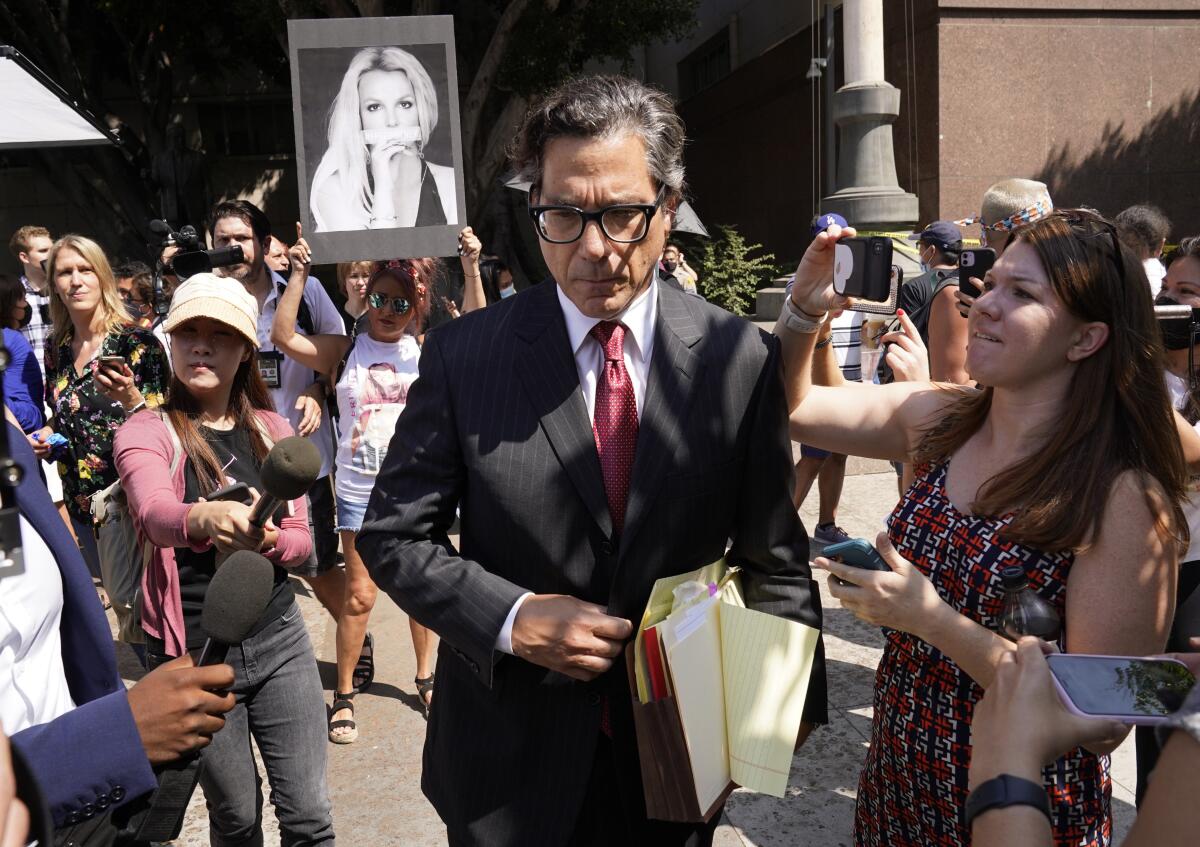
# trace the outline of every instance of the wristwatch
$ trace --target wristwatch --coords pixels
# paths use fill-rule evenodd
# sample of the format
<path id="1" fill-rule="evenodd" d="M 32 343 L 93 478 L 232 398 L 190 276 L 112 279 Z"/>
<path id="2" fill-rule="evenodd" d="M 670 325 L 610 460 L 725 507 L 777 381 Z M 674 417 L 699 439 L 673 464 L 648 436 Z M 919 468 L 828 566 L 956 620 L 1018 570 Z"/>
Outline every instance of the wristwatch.
<path id="1" fill-rule="evenodd" d="M 969 795 L 965 806 L 966 824 L 969 829 L 974 819 L 981 814 L 993 809 L 1019 805 L 1031 806 L 1042 812 L 1052 824 L 1050 801 L 1044 786 L 1026 779 L 1008 774 L 1001 774 L 980 784 Z"/>

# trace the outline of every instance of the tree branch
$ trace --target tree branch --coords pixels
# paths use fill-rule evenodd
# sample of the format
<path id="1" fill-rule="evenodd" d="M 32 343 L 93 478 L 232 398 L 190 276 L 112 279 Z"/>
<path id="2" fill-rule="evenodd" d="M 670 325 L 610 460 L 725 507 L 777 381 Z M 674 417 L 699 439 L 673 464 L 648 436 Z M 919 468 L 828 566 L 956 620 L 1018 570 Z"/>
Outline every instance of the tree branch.
<path id="1" fill-rule="evenodd" d="M 503 13 L 482 58 L 462 107 L 463 148 L 466 155 L 473 154 L 476 149 L 478 132 L 484 105 L 494 84 L 496 76 L 510 46 L 514 29 L 532 0 L 512 0 Z"/>
<path id="2" fill-rule="evenodd" d="M 528 103 L 525 98 L 513 94 L 509 99 L 497 119 L 492 123 L 487 146 L 482 156 L 477 160 L 472 172 L 474 178 L 468 189 L 468 202 L 474 209 L 486 195 L 489 185 L 497 179 L 506 161 L 508 144 L 524 116 Z"/>

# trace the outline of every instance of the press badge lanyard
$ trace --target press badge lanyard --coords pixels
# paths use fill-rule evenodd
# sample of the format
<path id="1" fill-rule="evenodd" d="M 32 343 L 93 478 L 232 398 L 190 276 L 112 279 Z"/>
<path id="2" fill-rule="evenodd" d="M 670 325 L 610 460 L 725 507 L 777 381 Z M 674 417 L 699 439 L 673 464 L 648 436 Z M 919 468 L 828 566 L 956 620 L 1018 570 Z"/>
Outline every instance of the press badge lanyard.
<path id="1" fill-rule="evenodd" d="M 265 384 L 268 389 L 281 389 L 281 367 L 284 357 L 277 349 L 265 350 L 260 348 L 257 355 L 257 362 L 260 374 Z M 275 297 L 274 301 L 277 305 L 279 295 L 278 288 L 272 281 L 272 287 Z M 268 300 L 264 304 L 264 311 L 267 304 L 272 301 Z M 272 318 L 276 309 L 272 307 Z"/>

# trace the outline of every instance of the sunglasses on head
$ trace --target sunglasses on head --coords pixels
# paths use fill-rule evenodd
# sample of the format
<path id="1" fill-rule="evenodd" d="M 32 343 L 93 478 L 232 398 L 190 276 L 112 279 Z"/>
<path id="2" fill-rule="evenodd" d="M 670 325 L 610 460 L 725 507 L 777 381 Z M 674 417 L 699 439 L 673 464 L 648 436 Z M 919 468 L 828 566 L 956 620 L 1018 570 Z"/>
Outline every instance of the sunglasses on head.
<path id="1" fill-rule="evenodd" d="M 373 292 L 366 297 L 367 301 L 370 306 L 377 309 L 382 309 L 385 305 L 389 305 L 394 313 L 398 315 L 403 315 L 407 313 L 412 306 L 407 299 L 401 297 L 397 298 L 388 298 L 385 294 L 378 292 Z"/>

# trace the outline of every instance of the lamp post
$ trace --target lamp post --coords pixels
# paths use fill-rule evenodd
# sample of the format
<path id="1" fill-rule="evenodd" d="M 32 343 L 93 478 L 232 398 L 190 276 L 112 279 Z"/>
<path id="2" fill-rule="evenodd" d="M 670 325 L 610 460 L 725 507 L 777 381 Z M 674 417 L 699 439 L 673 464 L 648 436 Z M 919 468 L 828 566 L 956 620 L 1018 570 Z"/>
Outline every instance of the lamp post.
<path id="1" fill-rule="evenodd" d="M 845 0 L 843 7 L 843 65 L 845 84 L 834 95 L 833 118 L 841 132 L 837 160 L 837 191 L 822 199 L 821 212 L 839 212 L 859 230 L 889 230 L 913 226 L 918 220 L 918 198 L 899 187 L 895 165 L 892 125 L 899 114 L 901 92 L 884 79 L 883 30 L 883 0 Z"/>

